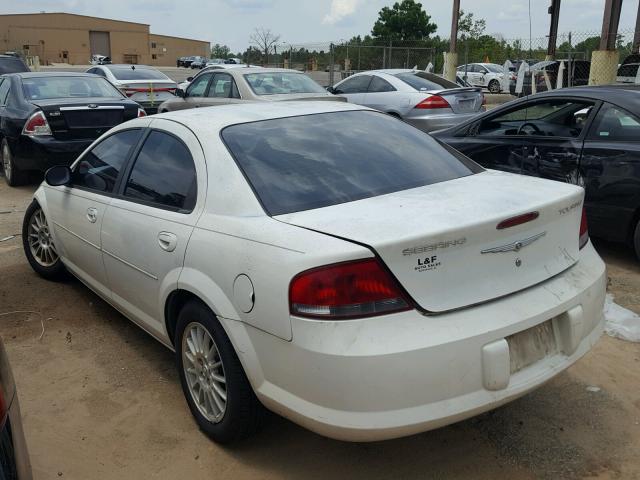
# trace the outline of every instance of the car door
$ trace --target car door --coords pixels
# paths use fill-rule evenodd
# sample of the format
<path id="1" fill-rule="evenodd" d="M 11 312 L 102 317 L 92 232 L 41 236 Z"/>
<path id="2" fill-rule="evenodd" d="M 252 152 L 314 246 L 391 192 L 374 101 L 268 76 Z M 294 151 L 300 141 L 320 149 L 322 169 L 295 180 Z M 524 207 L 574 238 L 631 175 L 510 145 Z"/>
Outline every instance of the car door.
<path id="1" fill-rule="evenodd" d="M 362 99 L 359 104 L 384 112 L 394 112 L 398 113 L 408 106 L 408 95 L 405 100 L 406 105 L 402 106 L 398 105 L 400 99 L 396 89 L 386 80 L 377 75 L 373 75 L 366 92 L 362 94 Z"/>
<path id="2" fill-rule="evenodd" d="M 241 97 L 234 79 L 230 74 L 225 73 L 215 72 L 204 97 L 202 97 L 199 106 L 217 106 L 242 102 Z"/>
<path id="3" fill-rule="evenodd" d="M 372 79 L 372 75 L 357 75 L 350 77 L 337 85 L 333 91 L 335 94 L 346 98 L 349 103 L 360 104 L 364 100 L 363 95 L 368 89 L 369 84 Z"/>
<path id="4" fill-rule="evenodd" d="M 481 76 L 482 78 L 481 71 L 481 67 L 476 64 L 469 64 L 467 72 L 467 80 L 471 85 L 476 86 L 483 86 Z"/>
<path id="5" fill-rule="evenodd" d="M 171 101 L 171 110 L 177 110 L 195 108 L 200 107 L 203 103 L 203 98 L 206 97 L 210 81 L 213 77 L 213 72 L 205 72 L 196 76 L 186 89 L 184 98 L 180 99 L 175 99 Z"/>
<path id="6" fill-rule="evenodd" d="M 102 243 L 104 263 L 113 301 L 117 306 L 149 332 L 161 338 L 165 338 L 164 311 L 164 298 L 176 288 L 183 264 L 186 247 L 197 220 L 203 208 L 206 190 L 206 171 L 202 149 L 195 135 L 187 128 L 175 122 L 162 119 L 154 119 L 126 168 L 118 193 L 113 199 L 104 217 L 102 225 Z"/>
<path id="7" fill-rule="evenodd" d="M 598 112 L 585 139 L 580 168 L 585 188 L 585 203 L 590 232 L 593 236 L 605 238 L 615 241 L 626 241 L 635 226 L 640 205 L 640 118 L 623 108 L 605 102 Z"/>
<path id="8" fill-rule="evenodd" d="M 72 183 L 67 186 L 53 187 L 45 184 L 45 193 L 49 210 L 48 215 L 53 224 L 54 237 L 58 252 L 67 268 L 93 289 L 105 297 L 109 294 L 101 250 L 102 246 L 100 231 L 105 213 L 110 203 L 127 158 L 139 140 L 142 130 L 137 128 L 117 132 L 100 141 L 78 159 L 72 169 Z"/>

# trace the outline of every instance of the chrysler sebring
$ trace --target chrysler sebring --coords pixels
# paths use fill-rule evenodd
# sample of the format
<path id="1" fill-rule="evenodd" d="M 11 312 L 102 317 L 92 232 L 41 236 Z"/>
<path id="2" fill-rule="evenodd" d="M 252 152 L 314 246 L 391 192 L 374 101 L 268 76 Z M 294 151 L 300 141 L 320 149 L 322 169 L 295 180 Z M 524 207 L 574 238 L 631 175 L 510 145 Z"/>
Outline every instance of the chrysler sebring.
<path id="1" fill-rule="evenodd" d="M 398 437 L 439 427 L 499 406 L 543 384 L 584 355 L 602 335 L 605 267 L 589 241 L 583 207 L 583 190 L 578 186 L 487 170 L 398 119 L 362 107 L 334 102 L 286 102 L 240 105 L 184 111 L 137 119 L 115 127 L 96 141 L 70 166 L 52 167 L 24 216 L 24 251 L 34 271 L 52 280 L 68 271 L 174 352 L 186 401 L 200 428 L 218 442 L 230 442 L 250 435 L 259 425 L 264 406 L 324 436 L 353 441 L 368 441 Z"/>

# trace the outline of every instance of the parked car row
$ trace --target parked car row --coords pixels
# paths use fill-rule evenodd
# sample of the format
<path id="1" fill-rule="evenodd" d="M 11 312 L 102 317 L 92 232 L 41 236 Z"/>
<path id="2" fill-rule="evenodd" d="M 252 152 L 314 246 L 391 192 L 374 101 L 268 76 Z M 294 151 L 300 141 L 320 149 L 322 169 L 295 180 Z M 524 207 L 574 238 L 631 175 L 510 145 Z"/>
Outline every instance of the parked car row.
<path id="1" fill-rule="evenodd" d="M 238 64 L 242 63 L 241 59 L 237 58 L 232 58 L 224 59 L 218 58 L 210 59 L 206 57 L 200 56 L 189 56 L 185 57 L 179 57 L 176 61 L 176 67 L 182 67 L 195 69 L 197 68 L 201 69 L 208 65 L 221 64 Z"/>

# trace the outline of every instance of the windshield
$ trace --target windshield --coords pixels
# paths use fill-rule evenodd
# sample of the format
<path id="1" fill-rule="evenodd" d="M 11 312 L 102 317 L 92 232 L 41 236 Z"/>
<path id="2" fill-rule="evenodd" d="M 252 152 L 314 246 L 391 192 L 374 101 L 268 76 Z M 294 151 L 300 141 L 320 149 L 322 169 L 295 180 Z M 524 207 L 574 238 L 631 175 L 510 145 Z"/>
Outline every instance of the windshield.
<path id="1" fill-rule="evenodd" d="M 438 90 L 454 88 L 458 88 L 458 85 L 434 74 L 425 72 L 404 72 L 402 73 L 395 74 L 395 76 L 410 86 L 420 91 Z"/>
<path id="2" fill-rule="evenodd" d="M 23 78 L 22 83 L 24 95 L 27 100 L 34 100 L 60 98 L 81 98 L 100 97 L 115 98 L 119 99 L 123 98 L 121 92 L 110 83 L 106 79 L 92 76 L 83 76 L 55 77 L 50 76 L 44 77 Z"/>
<path id="3" fill-rule="evenodd" d="M 234 125 L 223 129 L 222 137 L 268 214 L 278 215 L 354 201 L 467 176 L 483 169 L 464 157 L 457 157 L 427 134 L 385 114 L 369 111 L 345 111 L 275 119 Z"/>
<path id="4" fill-rule="evenodd" d="M 491 72 L 496 73 L 503 73 L 503 67 L 502 65 L 492 64 L 484 64 L 483 66 L 488 70 Z"/>
<path id="5" fill-rule="evenodd" d="M 268 72 L 266 73 L 253 73 L 244 75 L 247 82 L 256 95 L 296 94 L 299 93 L 326 93 L 326 90 L 319 85 L 314 81 L 303 73 L 283 72 Z"/>
<path id="6" fill-rule="evenodd" d="M 22 60 L 18 58 L 9 57 L 0 58 L 0 74 L 12 73 L 25 72 L 29 72 L 29 70 Z"/>
<path id="7" fill-rule="evenodd" d="M 121 80 L 158 80 L 171 81 L 168 77 L 162 73 L 154 69 L 141 67 L 134 67 L 136 68 L 124 67 L 109 67 L 110 71 L 112 72 L 116 79 Z"/>

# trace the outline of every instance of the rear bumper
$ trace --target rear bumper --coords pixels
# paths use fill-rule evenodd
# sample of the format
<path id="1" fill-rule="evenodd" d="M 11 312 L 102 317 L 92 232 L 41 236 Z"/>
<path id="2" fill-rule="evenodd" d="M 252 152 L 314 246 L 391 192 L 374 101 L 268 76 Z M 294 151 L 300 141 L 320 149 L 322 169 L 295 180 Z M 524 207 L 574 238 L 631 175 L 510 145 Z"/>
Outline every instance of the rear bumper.
<path id="1" fill-rule="evenodd" d="M 502 405 L 538 387 L 568 367 L 590 350 L 602 333 L 606 275 L 604 263 L 589 243 L 580 253 L 579 262 L 565 272 L 539 285 L 491 302 L 457 311 L 429 317 L 414 311 L 355 321 L 323 322 L 292 318 L 293 341 L 285 342 L 238 322 L 227 322 L 228 332 L 239 349 L 241 360 L 259 398 L 270 409 L 322 435 L 348 441 L 376 441 L 414 434 L 456 422 Z M 552 321 L 557 348 L 554 352 L 514 373 L 510 371 L 510 351 L 505 338 L 548 321 Z"/>
<path id="2" fill-rule="evenodd" d="M 466 121 L 483 112 L 475 112 L 477 113 L 457 114 L 437 114 L 414 117 L 404 117 L 403 120 L 413 126 L 425 132 L 430 132 L 451 127 Z"/>
<path id="3" fill-rule="evenodd" d="M 18 399 L 16 394 L 12 402 L 8 412 L 8 417 L 0 432 L 0 478 L 5 479 L 31 480 L 32 476 L 31 467 L 25 440 L 22 426 L 22 422 Z"/>
<path id="4" fill-rule="evenodd" d="M 17 139 L 12 146 L 13 157 L 17 167 L 22 170 L 35 170 L 44 171 L 55 165 L 70 165 L 85 149 L 91 145 L 94 139 L 68 140 L 59 140 L 51 136 L 31 137 L 22 135 Z"/>

